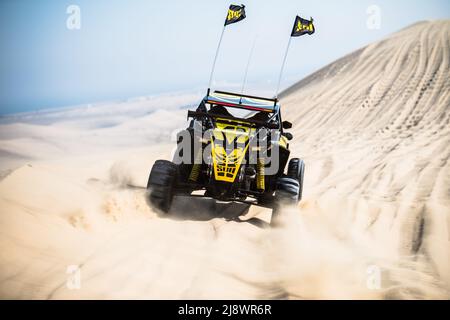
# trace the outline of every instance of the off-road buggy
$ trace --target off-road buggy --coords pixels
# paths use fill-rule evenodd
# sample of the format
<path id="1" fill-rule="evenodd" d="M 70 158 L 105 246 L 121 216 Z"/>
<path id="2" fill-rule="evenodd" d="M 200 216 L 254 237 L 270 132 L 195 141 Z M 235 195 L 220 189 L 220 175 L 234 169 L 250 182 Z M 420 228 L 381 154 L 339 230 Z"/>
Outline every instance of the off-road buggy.
<path id="1" fill-rule="evenodd" d="M 148 180 L 147 191 L 147 200 L 161 213 L 169 213 L 174 195 L 209 197 L 221 201 L 234 201 L 273 208 L 272 222 L 276 221 L 280 211 L 280 206 L 286 203 L 294 204 L 301 200 L 305 165 L 303 161 L 295 157 L 288 162 L 290 154 L 288 141 L 292 139 L 292 134 L 283 131 L 292 127 L 291 123 L 282 119 L 278 100 L 219 91 L 207 94 L 195 111 L 188 111 L 188 119 L 192 119 L 188 128 L 177 135 L 177 148 L 172 161 L 158 160 L 154 163 Z"/>

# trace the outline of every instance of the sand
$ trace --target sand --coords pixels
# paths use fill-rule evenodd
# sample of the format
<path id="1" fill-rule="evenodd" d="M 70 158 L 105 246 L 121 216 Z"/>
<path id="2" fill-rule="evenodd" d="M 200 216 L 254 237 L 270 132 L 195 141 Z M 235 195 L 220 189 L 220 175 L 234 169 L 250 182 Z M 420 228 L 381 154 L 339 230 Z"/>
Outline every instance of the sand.
<path id="1" fill-rule="evenodd" d="M 285 209 L 283 226 L 269 229 L 270 210 L 238 204 L 216 203 L 210 200 L 177 198 L 174 203 L 174 215 L 168 218 L 159 218 L 145 202 L 144 190 L 151 165 L 157 158 L 170 159 L 174 144 L 174 133 L 185 124 L 185 106 L 195 106 L 199 97 L 195 94 L 182 94 L 17 115 L 0 119 L 0 299 L 215 299 L 219 298 L 248 299 L 450 299 L 450 77 L 450 21 L 418 23 L 332 63 L 286 90 L 281 96 L 284 118 L 293 122 L 292 154 L 305 159 L 307 168 L 303 200 L 298 207 Z"/>

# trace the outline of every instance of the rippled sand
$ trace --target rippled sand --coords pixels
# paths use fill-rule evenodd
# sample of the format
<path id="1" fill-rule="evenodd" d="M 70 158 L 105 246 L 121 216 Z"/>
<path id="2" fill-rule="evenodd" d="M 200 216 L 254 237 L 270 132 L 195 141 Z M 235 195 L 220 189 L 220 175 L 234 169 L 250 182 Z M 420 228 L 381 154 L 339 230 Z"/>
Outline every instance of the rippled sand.
<path id="1" fill-rule="evenodd" d="M 450 64 L 450 21 L 419 23 L 345 57 L 306 78 L 284 92 L 282 98 L 284 118 L 293 122 L 292 154 L 304 158 L 307 166 L 304 199 L 297 208 L 285 208 L 284 224 L 278 229 L 269 229 L 270 210 L 238 204 L 216 203 L 212 200 L 176 198 L 172 217 L 159 218 L 146 204 L 143 191 L 152 162 L 158 158 L 169 158 L 173 145 L 167 138 L 172 131 L 183 125 L 184 110 L 170 109 L 155 113 L 132 114 L 150 101 L 20 116 L 0 124 L 0 146 L 2 177 L 0 184 L 0 297 L 18 299 L 102 299 L 253 298 L 328 299 L 449 298 L 450 284 Z M 128 114 L 116 115 L 125 108 L 130 108 Z"/>

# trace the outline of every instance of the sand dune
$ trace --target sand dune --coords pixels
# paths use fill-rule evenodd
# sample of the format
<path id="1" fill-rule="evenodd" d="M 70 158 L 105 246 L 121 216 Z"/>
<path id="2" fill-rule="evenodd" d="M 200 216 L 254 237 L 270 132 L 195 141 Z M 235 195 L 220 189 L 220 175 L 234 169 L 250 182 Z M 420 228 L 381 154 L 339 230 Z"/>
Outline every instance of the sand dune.
<path id="1" fill-rule="evenodd" d="M 284 118 L 294 122 L 292 154 L 302 156 L 307 164 L 304 200 L 298 208 L 286 208 L 284 225 L 276 229 L 266 228 L 271 211 L 245 205 L 216 203 L 210 200 L 177 198 L 172 218 L 160 219 L 145 203 L 143 192 L 149 169 L 156 158 L 169 158 L 172 150 L 171 133 L 183 124 L 184 112 L 175 106 L 194 104 L 193 95 L 156 100 L 161 112 L 153 112 L 155 105 L 149 100 L 16 116 L 0 121 L 1 182 L 0 189 L 0 298 L 26 299 L 157 298 L 283 298 L 357 298 L 383 299 L 390 298 L 450 298 L 450 77 L 450 21 L 419 23 L 336 61 L 289 88 L 282 95 Z M 72 266 L 79 266 L 80 289 L 67 286 Z"/>
<path id="2" fill-rule="evenodd" d="M 385 40 L 362 49 L 319 71 L 286 91 L 283 98 L 285 104 L 290 106 L 287 116 L 296 122 L 296 137 L 299 142 L 294 148 L 304 154 L 310 169 L 308 177 L 309 196 L 319 203 L 335 202 L 342 212 L 336 221 L 345 230 L 349 221 L 369 232 L 377 243 L 386 243 L 386 250 L 392 250 L 403 255 L 416 255 L 430 260 L 433 271 L 441 277 L 448 286 L 450 282 L 450 255 L 449 244 L 450 212 L 450 80 L 448 76 L 450 69 L 450 25 L 448 21 L 430 23 L 420 23 L 395 34 Z"/>

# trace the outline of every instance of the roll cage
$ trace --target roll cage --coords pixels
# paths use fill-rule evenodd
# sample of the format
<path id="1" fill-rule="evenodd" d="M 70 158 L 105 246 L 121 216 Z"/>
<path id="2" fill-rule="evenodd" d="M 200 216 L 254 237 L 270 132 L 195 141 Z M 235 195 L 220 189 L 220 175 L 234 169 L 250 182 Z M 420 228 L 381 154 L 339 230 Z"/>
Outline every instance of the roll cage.
<path id="1" fill-rule="evenodd" d="M 258 127 L 266 127 L 270 129 L 278 129 L 282 131 L 282 124 L 279 104 L 277 99 L 273 99 L 221 91 L 215 91 L 211 94 L 208 90 L 208 94 L 203 99 L 201 103 L 205 108 L 198 108 L 197 111 L 188 111 L 188 118 L 208 118 L 213 121 L 218 118 L 233 121 L 243 122 L 252 124 Z M 207 104 L 214 106 L 230 107 L 271 114 L 266 121 L 248 118 L 240 118 L 235 116 L 224 114 L 219 114 L 207 111 L 205 105 Z"/>

